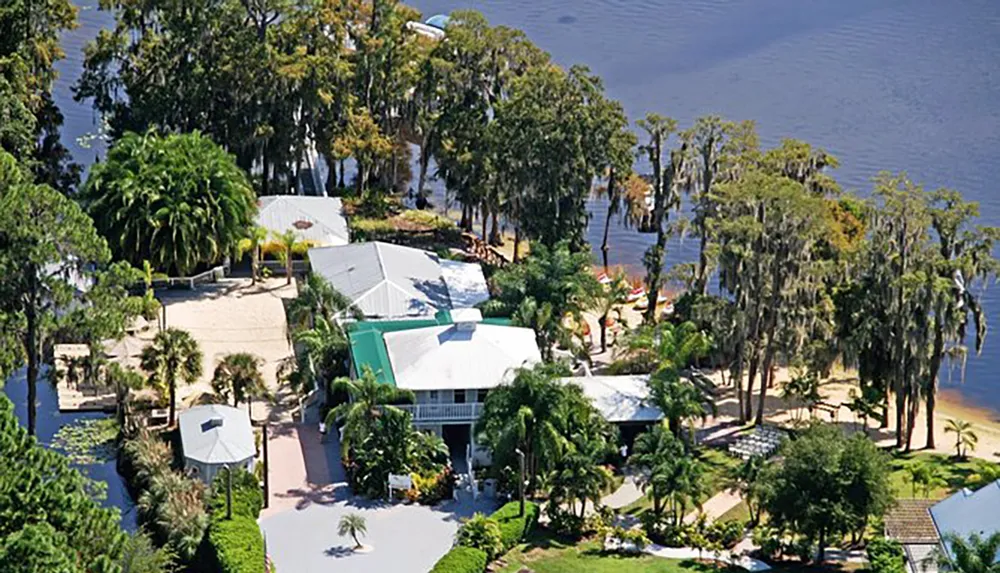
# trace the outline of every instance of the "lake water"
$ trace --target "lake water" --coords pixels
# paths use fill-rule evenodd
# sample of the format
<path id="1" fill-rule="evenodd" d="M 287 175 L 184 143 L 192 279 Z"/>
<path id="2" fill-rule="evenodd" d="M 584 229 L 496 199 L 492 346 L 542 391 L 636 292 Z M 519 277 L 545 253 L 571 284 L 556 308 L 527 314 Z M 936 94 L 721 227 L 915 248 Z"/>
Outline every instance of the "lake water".
<path id="1" fill-rule="evenodd" d="M 699 115 L 718 114 L 733 120 L 755 119 L 764 144 L 773 145 L 785 137 L 801 138 L 838 156 L 842 165 L 834 174 L 845 188 L 867 194 L 872 176 L 881 170 L 904 171 L 930 188 L 948 186 L 981 203 L 983 224 L 1000 225 L 1000 164 L 1000 4 L 994 0 L 876 0 L 497 0 L 473 3 L 438 0 L 416 0 L 412 3 L 428 16 L 461 8 L 477 8 L 493 23 L 519 28 L 563 65 L 584 64 L 603 77 L 610 95 L 621 101 L 634 119 L 653 111 L 676 118 L 686 127 Z M 80 161 L 89 163 L 100 150 L 79 148 L 75 139 L 96 129 L 90 106 L 72 103 L 69 87 L 79 74 L 83 44 L 112 21 L 107 14 L 95 11 L 96 0 L 81 0 L 81 27 L 65 36 L 66 57 L 55 95 L 67 118 L 63 136 Z M 993 389 L 1000 363 L 1000 336 L 991 336 L 981 357 L 969 359 L 963 386 L 957 371 L 946 387 L 956 387 L 968 402 L 1000 411 L 1000 393 Z M 653 237 L 616 227 L 611 236 L 611 259 L 614 264 L 637 265 Z M 595 201 L 589 239 L 599 247 L 606 206 Z M 1000 301 L 996 285 L 983 296 L 993 327 L 1000 326 Z M 696 243 L 672 243 L 668 264 L 690 259 Z"/>
<path id="2" fill-rule="evenodd" d="M 117 472 L 115 461 L 106 461 L 77 466 L 85 476 L 93 480 L 107 484 L 106 496 L 102 501 L 103 506 L 116 508 L 120 511 L 122 526 L 128 531 L 135 531 L 137 527 L 135 506 L 127 490 L 124 480 Z M 74 423 L 82 420 L 106 417 L 101 413 L 59 413 L 55 388 L 45 378 L 40 378 L 37 386 L 38 392 L 38 404 L 36 434 L 39 442 L 47 446 L 51 445 L 56 434 L 62 426 Z M 27 421 L 25 369 L 21 369 L 12 376 L 1 390 L 15 403 L 15 413 L 22 424 L 26 427 Z"/>

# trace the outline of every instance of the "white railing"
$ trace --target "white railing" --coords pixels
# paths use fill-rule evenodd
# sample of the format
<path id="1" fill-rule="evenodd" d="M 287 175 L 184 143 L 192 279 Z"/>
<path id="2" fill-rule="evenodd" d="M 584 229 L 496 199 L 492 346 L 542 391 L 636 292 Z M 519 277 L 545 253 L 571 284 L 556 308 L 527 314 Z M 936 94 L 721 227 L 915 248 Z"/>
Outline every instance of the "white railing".
<path id="1" fill-rule="evenodd" d="M 483 404 L 479 403 L 440 403 L 438 404 L 425 404 L 403 405 L 397 407 L 411 413 L 414 422 L 456 422 L 466 421 L 470 422 L 476 420 L 482 412 Z"/>

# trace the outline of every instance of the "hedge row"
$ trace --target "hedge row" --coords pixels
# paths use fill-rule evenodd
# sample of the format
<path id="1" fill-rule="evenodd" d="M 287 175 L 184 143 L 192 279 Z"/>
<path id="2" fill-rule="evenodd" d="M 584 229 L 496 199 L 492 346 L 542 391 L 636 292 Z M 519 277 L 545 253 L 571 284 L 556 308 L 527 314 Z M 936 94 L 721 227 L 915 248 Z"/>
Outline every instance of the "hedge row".
<path id="1" fill-rule="evenodd" d="M 214 480 L 208 505 L 211 512 L 211 524 L 205 537 L 204 560 L 209 571 L 223 573 L 259 573 L 262 569 L 265 557 L 263 538 L 256 520 L 262 507 L 263 497 L 259 484 L 253 474 L 241 469 L 234 471 L 232 489 L 232 520 L 226 519 L 226 500 L 227 478 L 226 472 L 220 472 Z"/>
<path id="2" fill-rule="evenodd" d="M 525 516 L 519 516 L 520 509 L 519 502 L 509 502 L 489 516 L 499 524 L 504 547 L 504 551 L 509 551 L 526 537 L 536 526 L 539 515 L 539 508 L 537 504 L 530 502 L 525 502 Z M 487 564 L 487 554 L 481 550 L 474 548 L 462 546 L 456 546 L 442 557 L 435 565 L 430 573 L 483 573 Z"/>
<path id="3" fill-rule="evenodd" d="M 537 504 L 530 502 L 525 502 L 525 514 L 522 518 L 518 515 L 520 511 L 519 502 L 508 502 L 490 516 L 499 524 L 505 551 L 509 551 L 521 541 L 533 530 L 537 523 L 539 515 L 539 508 Z"/>
<path id="4" fill-rule="evenodd" d="M 481 550 L 475 548 L 462 546 L 457 546 L 444 555 L 435 565 L 430 573 L 483 573 L 487 564 L 487 554 Z"/>
<path id="5" fill-rule="evenodd" d="M 211 564 L 211 570 L 220 573 L 258 573 L 264 570 L 265 556 L 263 538 L 259 527 L 255 520 L 246 516 L 234 515 L 232 520 L 222 519 L 214 520 L 209 527 L 207 536 L 208 546 L 208 559 Z"/>

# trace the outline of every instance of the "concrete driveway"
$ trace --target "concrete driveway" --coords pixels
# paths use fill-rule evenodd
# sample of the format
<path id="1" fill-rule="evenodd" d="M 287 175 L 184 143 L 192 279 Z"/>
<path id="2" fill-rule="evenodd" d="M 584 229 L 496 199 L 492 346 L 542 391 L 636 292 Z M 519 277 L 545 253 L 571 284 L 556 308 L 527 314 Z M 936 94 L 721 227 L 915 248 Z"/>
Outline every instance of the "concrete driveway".
<path id="1" fill-rule="evenodd" d="M 496 504 L 488 501 L 473 503 L 469 494 L 463 494 L 459 502 L 451 501 L 436 507 L 379 503 L 352 496 L 344 480 L 344 473 L 338 457 L 339 445 L 333 436 L 322 443 L 314 425 L 290 424 L 275 430 L 269 442 L 271 462 L 271 507 L 261 514 L 260 525 L 266 537 L 267 550 L 280 573 L 360 573 L 365 572 L 426 573 L 440 557 L 450 549 L 461 519 L 471 516 L 475 511 L 491 512 Z M 361 541 L 374 548 L 373 552 L 356 554 L 351 550 L 353 540 L 337 536 L 338 521 L 346 513 L 359 513 L 367 520 L 368 535 Z"/>

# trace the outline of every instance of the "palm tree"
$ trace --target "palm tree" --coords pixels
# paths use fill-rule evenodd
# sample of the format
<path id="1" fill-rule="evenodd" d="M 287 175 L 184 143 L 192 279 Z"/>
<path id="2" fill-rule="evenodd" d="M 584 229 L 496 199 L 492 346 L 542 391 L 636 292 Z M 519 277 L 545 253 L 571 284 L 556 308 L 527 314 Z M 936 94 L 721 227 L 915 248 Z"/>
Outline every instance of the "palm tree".
<path id="1" fill-rule="evenodd" d="M 697 505 L 704 489 L 702 482 L 702 470 L 699 462 L 692 457 L 684 453 L 683 445 L 667 430 L 658 424 L 637 438 L 633 454 L 629 460 L 630 464 L 641 469 L 639 486 L 653 498 L 653 512 L 661 516 L 669 504 L 673 515 L 675 524 L 679 525 L 683 517 L 684 508 L 690 505 Z"/>
<path id="2" fill-rule="evenodd" d="M 293 251 L 300 243 L 299 236 L 292 230 L 288 230 L 282 233 L 273 233 L 273 237 L 282 248 L 278 253 L 279 259 L 285 264 L 286 274 L 286 284 L 291 284 L 293 273 Z"/>
<path id="3" fill-rule="evenodd" d="M 94 219 L 95 228 L 107 239 L 116 259 L 125 259 L 138 268 L 146 258 L 158 269 L 185 275 L 204 262 L 210 264 L 233 252 L 253 220 L 256 209 L 255 196 L 245 174 L 227 152 L 208 138 L 196 132 L 161 136 L 151 131 L 144 134 L 127 133 L 112 146 L 105 161 L 93 167 L 80 198 Z"/>
<path id="4" fill-rule="evenodd" d="M 974 450 L 978 441 L 978 436 L 972 429 L 973 427 L 971 423 L 963 420 L 949 419 L 946 424 L 945 433 L 954 433 L 956 437 L 955 445 L 957 458 L 961 460 L 965 459 L 969 450 Z"/>
<path id="5" fill-rule="evenodd" d="M 349 513 L 341 516 L 338 526 L 338 535 L 342 537 L 350 536 L 354 541 L 356 549 L 362 548 L 363 544 L 359 541 L 359 536 L 363 536 L 367 534 L 366 520 L 360 515 L 356 513 Z"/>
<path id="6" fill-rule="evenodd" d="M 332 324 L 340 315 L 347 315 L 357 320 L 362 320 L 364 316 L 363 312 L 355 306 L 351 300 L 337 290 L 321 275 L 310 272 L 301 288 L 297 297 L 290 302 L 288 312 L 290 321 L 298 328 L 311 328 L 316 317 L 321 317 Z"/>
<path id="7" fill-rule="evenodd" d="M 346 334 L 338 322 L 319 316 L 315 316 L 313 328 L 306 330 L 300 330 L 293 335 L 294 340 L 303 345 L 305 352 L 301 358 L 299 366 L 301 371 L 307 372 L 313 383 L 329 380 L 336 375 L 344 373 L 343 362 L 347 358 L 348 340 Z M 331 392 L 333 387 L 328 387 Z"/>
<path id="8" fill-rule="evenodd" d="M 141 356 L 141 368 L 149 374 L 151 383 L 158 388 L 169 393 L 169 422 L 171 426 L 175 423 L 176 403 L 176 388 L 178 381 L 190 384 L 196 381 L 202 374 L 202 354 L 197 342 L 188 332 L 174 328 L 169 328 L 158 333 L 150 345 L 143 349 Z"/>
<path id="9" fill-rule="evenodd" d="M 327 415 L 326 424 L 331 427 L 342 422 L 341 441 L 342 452 L 348 452 L 352 444 L 359 443 L 372 432 L 375 421 L 387 411 L 400 414 L 404 412 L 395 404 L 414 403 L 415 397 L 411 391 L 397 388 L 389 384 L 381 383 L 377 380 L 375 373 L 369 368 L 365 366 L 360 379 L 338 378 L 332 382 L 332 390 L 346 392 L 351 400 L 331 409 Z"/>
<path id="10" fill-rule="evenodd" d="M 606 285 L 595 283 L 587 297 L 590 307 L 598 316 L 600 334 L 601 352 L 605 352 L 607 348 L 607 326 L 612 317 L 616 320 L 622 320 L 619 306 L 625 302 L 632 287 L 623 272 L 611 277 L 611 282 Z"/>
<path id="11" fill-rule="evenodd" d="M 682 424 L 692 421 L 696 418 L 705 419 L 709 413 L 716 415 L 718 411 L 714 402 L 689 380 L 682 380 L 667 370 L 661 370 L 651 376 L 648 382 L 650 393 L 650 401 L 662 412 L 668 427 L 675 437 L 682 438 Z M 690 433 L 689 438 L 693 445 L 694 431 L 694 425 L 689 427 Z"/>
<path id="12" fill-rule="evenodd" d="M 237 258 L 241 258 L 246 252 L 250 252 L 251 256 L 251 272 L 252 282 L 256 283 L 259 278 L 259 270 L 260 250 L 261 246 L 267 237 L 267 229 L 258 225 L 253 225 L 248 231 L 246 236 L 238 242 L 237 249 Z"/>
<path id="13" fill-rule="evenodd" d="M 242 352 L 225 355 L 215 369 L 212 384 L 213 390 L 227 401 L 231 398 L 234 407 L 238 407 L 240 403 L 247 402 L 268 391 L 260 370 L 262 360 L 253 354 Z"/>
<path id="14" fill-rule="evenodd" d="M 946 533 L 943 537 L 943 541 L 950 546 L 951 559 L 945 552 L 939 552 L 938 556 L 939 566 L 946 567 L 956 573 L 1000 573 L 1000 562 L 997 557 L 1000 552 L 1000 532 L 994 532 L 988 537 L 984 538 L 973 532 L 966 541 L 954 533 Z"/>
<path id="15" fill-rule="evenodd" d="M 616 372 L 641 373 L 649 373 L 659 370 L 668 370 L 678 373 L 693 361 L 705 356 L 712 348 L 712 340 L 692 322 L 687 321 L 678 325 L 667 322 L 651 325 L 645 324 L 626 335 L 616 352 L 616 360 L 612 367 Z"/>
<path id="16" fill-rule="evenodd" d="M 759 476 L 766 462 L 762 456 L 752 456 L 743 463 L 733 468 L 727 477 L 730 488 L 736 490 L 746 503 L 751 524 L 756 525 L 760 519 L 758 502 L 760 497 Z"/>
<path id="17" fill-rule="evenodd" d="M 543 364 L 517 369 L 512 382 L 495 388 L 488 394 L 481 417 L 477 423 L 477 430 L 482 436 L 482 442 L 493 451 L 494 463 L 499 467 L 517 467 L 516 449 L 523 453 L 529 493 L 536 489 L 540 475 L 553 469 L 568 445 L 567 418 L 574 409 L 566 403 L 575 399 L 558 379 L 569 374 L 568 369 L 559 364 Z"/>
<path id="18" fill-rule="evenodd" d="M 593 502 L 596 507 L 600 499 L 613 485 L 613 479 L 610 470 L 600 462 L 607 448 L 605 443 L 600 439 L 578 440 L 579 444 L 574 444 L 559 463 L 552 481 L 552 499 L 564 499 L 570 503 L 571 511 L 576 500 L 580 502 L 580 518 L 584 517 L 588 500 Z"/>

